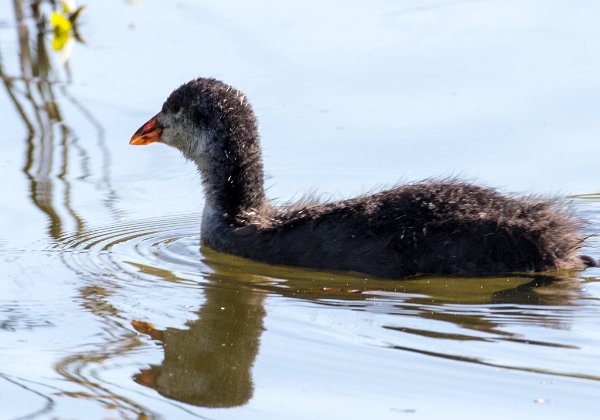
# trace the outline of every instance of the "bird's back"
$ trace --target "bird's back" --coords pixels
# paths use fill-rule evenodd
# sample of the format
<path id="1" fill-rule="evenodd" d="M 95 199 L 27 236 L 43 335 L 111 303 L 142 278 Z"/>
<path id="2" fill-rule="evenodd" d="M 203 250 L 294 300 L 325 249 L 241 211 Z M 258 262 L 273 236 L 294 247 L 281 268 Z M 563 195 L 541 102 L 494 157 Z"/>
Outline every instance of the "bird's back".
<path id="1" fill-rule="evenodd" d="M 251 224 L 233 229 L 226 235 L 220 235 L 224 242 L 211 245 L 219 250 L 272 263 L 328 269 L 349 270 L 368 273 L 380 276 L 400 278 L 419 273 L 438 274 L 460 274 L 497 273 L 517 271 L 537 271 L 556 268 L 584 268 L 578 253 L 581 240 L 577 234 L 580 227 L 578 221 L 553 201 L 533 198 L 515 198 L 500 194 L 495 190 L 458 182 L 447 181 L 411 184 L 369 195 L 336 202 L 293 207 L 276 211 L 267 223 Z"/>

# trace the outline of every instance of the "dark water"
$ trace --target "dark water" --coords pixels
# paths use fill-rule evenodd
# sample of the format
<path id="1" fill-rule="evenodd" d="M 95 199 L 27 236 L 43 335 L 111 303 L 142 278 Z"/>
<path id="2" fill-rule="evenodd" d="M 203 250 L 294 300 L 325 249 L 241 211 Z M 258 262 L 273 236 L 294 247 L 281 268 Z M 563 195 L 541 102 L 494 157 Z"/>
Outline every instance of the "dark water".
<path id="1" fill-rule="evenodd" d="M 385 1 L 361 5 L 344 2 L 286 4 L 182 1 L 167 5 L 159 1 L 91 2 L 73 22 L 83 44 L 69 31 L 70 42 L 60 52 L 52 49 L 51 2 L 16 1 L 0 6 L 0 75 L 4 85 L 0 98 L 0 192 L 0 418 L 460 418 L 596 418 L 600 403 L 600 271 L 480 279 L 426 278 L 392 281 L 264 265 L 199 249 L 201 190 L 194 169 L 166 147 L 130 148 L 127 143 L 132 132 L 158 110 L 167 94 L 179 84 L 200 74 L 221 78 L 247 91 L 261 122 L 270 196 L 281 202 L 316 188 L 325 197 L 342 197 L 401 180 L 457 175 L 509 191 L 558 195 L 588 222 L 585 253 L 600 258 L 600 215 L 599 124 L 600 54 L 597 50 L 599 5 L 595 2 Z"/>

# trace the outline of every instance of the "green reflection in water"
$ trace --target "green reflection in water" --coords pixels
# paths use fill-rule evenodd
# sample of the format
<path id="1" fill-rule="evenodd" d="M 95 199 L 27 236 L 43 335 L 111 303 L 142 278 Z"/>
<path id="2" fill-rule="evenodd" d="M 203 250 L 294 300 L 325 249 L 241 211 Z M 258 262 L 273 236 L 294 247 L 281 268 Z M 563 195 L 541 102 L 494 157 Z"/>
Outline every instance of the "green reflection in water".
<path id="1" fill-rule="evenodd" d="M 204 289 L 206 301 L 197 313 L 198 319 L 186 323 L 186 329 L 168 328 L 164 330 L 157 330 L 147 323 L 134 321 L 133 325 L 138 331 L 148 334 L 163 345 L 164 359 L 160 365 L 144 369 L 134 377 L 136 382 L 154 389 L 166 397 L 191 404 L 206 407 L 231 407 L 243 405 L 250 399 L 253 393 L 251 370 L 258 351 L 265 313 L 263 302 L 266 294 L 262 291 L 247 287 L 238 282 L 220 278 L 219 273 L 215 272 L 209 276 L 210 284 Z"/>
<path id="2" fill-rule="evenodd" d="M 394 315 L 413 315 L 454 325 L 465 331 L 473 330 L 474 334 L 456 334 L 382 325 L 386 329 L 440 340 L 477 341 L 510 341 L 524 344 L 561 348 L 577 348 L 557 343 L 525 340 L 503 329 L 500 323 L 492 321 L 480 312 L 460 314 L 449 308 L 453 305 L 459 305 L 464 309 L 471 305 L 514 304 L 512 316 L 532 317 L 527 309 L 519 314 L 519 305 L 524 304 L 528 306 L 561 305 L 566 308 L 579 296 L 577 282 L 566 273 L 560 273 L 561 277 L 545 275 L 495 278 L 418 278 L 406 280 L 367 279 L 353 274 L 333 273 L 280 266 L 272 266 L 217 252 L 202 247 L 203 262 L 214 271 L 208 275 L 209 284 L 204 287 L 206 301 L 197 313 L 197 319 L 188 321 L 185 329 L 169 328 L 160 331 L 145 321 L 133 321 L 134 328 L 163 345 L 164 357 L 162 363 L 142 370 L 133 377 L 136 382 L 154 389 L 164 396 L 179 401 L 205 407 L 234 407 L 246 404 L 253 394 L 252 369 L 258 350 L 263 327 L 265 297 L 271 295 L 315 301 L 323 305 L 334 305 L 358 310 L 365 309 L 375 299 L 389 301 L 389 306 L 378 310 Z M 484 360 L 466 356 L 432 352 L 416 348 L 389 345 L 393 349 L 415 352 L 435 357 L 493 366 Z M 137 264 L 137 269 L 144 273 L 162 277 L 170 282 L 177 282 L 177 276 L 164 270 Z M 532 318 L 535 323 L 561 329 L 560 322 L 541 311 Z M 533 369 L 507 366 L 510 370 L 537 371 Z"/>

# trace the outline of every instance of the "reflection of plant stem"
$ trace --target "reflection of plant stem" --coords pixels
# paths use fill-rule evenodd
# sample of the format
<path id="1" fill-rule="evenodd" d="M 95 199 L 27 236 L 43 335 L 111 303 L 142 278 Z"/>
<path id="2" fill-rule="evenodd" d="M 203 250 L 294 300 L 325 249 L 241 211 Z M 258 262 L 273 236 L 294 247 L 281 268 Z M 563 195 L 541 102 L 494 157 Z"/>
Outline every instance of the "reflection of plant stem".
<path id="1" fill-rule="evenodd" d="M 80 294 L 83 300 L 82 304 L 85 309 L 103 320 L 104 330 L 110 333 L 111 338 L 102 344 L 102 348 L 79 353 L 66 357 L 59 361 L 55 367 L 56 371 L 71 383 L 77 384 L 90 392 L 63 393 L 72 397 L 92 400 L 102 403 L 106 408 L 117 409 L 126 419 L 132 415 L 142 416 L 148 415 L 149 410 L 128 398 L 118 395 L 96 381 L 91 380 L 91 376 L 82 374 L 81 369 L 93 363 L 98 364 L 139 347 L 140 343 L 137 337 L 133 337 L 129 334 L 125 337 L 119 337 L 111 332 L 127 330 L 121 322 L 117 309 L 107 303 L 107 298 L 111 295 L 114 284 L 106 282 L 107 288 L 98 284 L 80 289 Z"/>
<path id="2" fill-rule="evenodd" d="M 83 308 L 100 319 L 104 328 L 104 333 L 109 336 L 93 350 L 81 352 L 63 358 L 55 365 L 55 370 L 69 382 L 78 385 L 87 391 L 63 392 L 56 395 L 89 400 L 100 403 L 107 409 L 116 410 L 125 418 L 145 418 L 158 416 L 146 407 L 130 398 L 120 395 L 82 371 L 94 365 L 99 366 L 122 355 L 129 354 L 142 345 L 140 338 L 132 335 L 130 329 L 124 325 L 125 323 L 117 308 L 107 303 L 116 286 L 111 278 L 102 285 L 96 281 L 93 286 L 80 288 Z M 201 417 L 179 404 L 167 402 L 173 406 L 193 416 Z M 119 331 L 125 334 L 119 336 Z M 69 263 L 65 263 L 69 268 Z"/>
<path id="3" fill-rule="evenodd" d="M 100 186 L 104 188 L 107 192 L 105 200 L 106 207 L 110 209 L 114 216 L 118 217 L 121 212 L 115 206 L 118 196 L 113 186 L 112 186 L 110 169 L 112 165 L 112 161 L 110 149 L 107 147 L 106 142 L 105 130 L 103 126 L 85 106 L 68 92 L 65 86 L 61 86 L 61 92 L 87 119 L 95 128 L 97 133 L 97 144 L 101 152 L 102 160 L 102 176 Z"/>
<path id="4" fill-rule="evenodd" d="M 46 403 L 44 407 L 32 413 L 19 417 L 21 419 L 30 418 L 34 418 L 39 416 L 50 412 L 53 408 L 55 404 L 54 400 L 50 397 L 23 384 L 20 382 L 32 382 L 19 378 L 18 380 L 4 373 L 0 373 L 0 378 L 1 378 L 23 389 L 28 392 L 32 393 L 40 397 L 46 401 Z"/>
<path id="5" fill-rule="evenodd" d="M 30 196 L 35 206 L 39 208 L 42 212 L 46 214 L 50 220 L 49 234 L 53 238 L 59 238 L 62 233 L 62 223 L 60 217 L 54 208 L 51 201 L 52 193 L 52 186 L 51 182 L 42 182 L 41 186 L 36 177 L 32 175 L 32 166 L 35 161 L 34 154 L 35 150 L 34 137 L 30 136 L 27 140 L 28 148 L 27 146 L 26 162 L 23 170 L 30 182 Z"/>
<path id="6" fill-rule="evenodd" d="M 62 137 L 61 141 L 62 153 L 62 161 L 61 170 L 57 176 L 64 184 L 64 196 L 63 203 L 68 212 L 75 221 L 76 223 L 76 232 L 82 232 L 85 228 L 85 222 L 74 209 L 71 204 L 71 183 L 67 180 L 67 176 L 69 157 L 69 149 L 68 144 L 69 134 L 69 130 L 66 125 L 62 125 Z"/>
<path id="7" fill-rule="evenodd" d="M 500 363 L 495 363 L 486 361 L 480 358 L 457 355 L 447 354 L 440 352 L 417 349 L 403 346 L 391 345 L 390 348 L 397 350 L 420 354 L 427 356 L 466 363 L 470 363 L 505 370 L 521 372 L 529 372 L 560 377 L 573 378 L 596 381 L 600 381 L 600 377 L 592 375 L 570 372 L 553 371 L 545 369 L 528 367 L 513 366 Z"/>
<path id="8" fill-rule="evenodd" d="M 129 339 L 120 339 L 126 343 L 117 342 L 108 344 L 117 344 L 119 346 L 115 349 L 107 349 L 105 352 L 97 351 L 74 355 L 63 359 L 55 366 L 56 371 L 71 383 L 77 384 L 91 392 L 66 392 L 62 394 L 80 399 L 88 399 L 102 404 L 108 409 L 116 410 L 125 418 L 130 418 L 132 415 L 138 417 L 152 415 L 152 412 L 138 403 L 126 397 L 116 394 L 106 387 L 96 381 L 92 381 L 89 375 L 82 375 L 81 371 L 82 367 L 86 367 L 92 364 L 100 364 L 121 354 L 126 353 L 139 346 L 131 344 Z"/>
<path id="9" fill-rule="evenodd" d="M 2 64 L 0 61 L 0 79 L 2 79 L 3 83 L 10 98 L 18 112 L 22 120 L 25 124 L 29 133 L 29 137 L 32 138 L 35 133 L 35 129 L 32 123 L 28 117 L 23 107 L 16 96 L 13 91 L 12 80 L 7 77 L 6 76 L 3 70 Z"/>
<path id="10" fill-rule="evenodd" d="M 19 60 L 21 75 L 25 88 L 25 96 L 33 105 L 33 111 L 43 136 L 43 125 L 41 116 L 38 109 L 35 105 L 35 103 L 29 82 L 31 79 L 34 67 L 31 58 L 31 54 L 29 44 L 29 32 L 21 5 L 21 1 L 17 0 L 13 0 L 15 14 L 15 18 L 17 22 L 17 26 L 19 50 L 20 51 Z"/>
<path id="11" fill-rule="evenodd" d="M 105 204 L 115 215 L 119 213 L 115 207 L 117 195 L 111 184 L 111 155 L 106 143 L 104 128 L 91 112 L 72 96 L 62 81 L 50 79 L 51 63 L 46 50 L 46 19 L 40 8 L 41 0 L 13 0 L 15 18 L 17 25 L 19 74 L 12 76 L 5 75 L 0 61 L 0 76 L 10 99 L 27 129 L 25 162 L 22 169 L 29 182 L 29 191 L 32 202 L 49 220 L 48 235 L 58 241 L 63 236 L 64 218 L 67 213 L 75 223 L 78 234 L 86 229 L 85 221 L 72 206 L 72 186 L 69 180 L 70 147 L 74 147 L 81 161 L 84 179 L 90 177 L 89 156 L 85 148 L 79 143 L 76 135 L 65 122 L 58 100 L 66 98 L 82 113 L 95 129 L 102 158 L 102 176 L 98 185 L 105 190 Z M 80 290 L 86 310 L 99 317 L 108 331 L 126 332 L 127 336 L 116 337 L 112 332 L 97 351 L 79 353 L 66 357 L 57 364 L 56 369 L 66 380 L 83 388 L 83 392 L 70 393 L 63 389 L 52 395 L 39 394 L 49 402 L 44 409 L 28 416 L 42 415 L 53 409 L 57 395 L 69 395 L 73 397 L 98 401 L 108 409 L 115 409 L 125 417 L 145 417 L 152 413 L 140 404 L 104 386 L 101 381 L 82 375 L 81 369 L 93 363 L 100 363 L 138 347 L 140 342 L 120 320 L 115 309 L 105 303 L 110 292 L 109 288 L 95 287 Z M 32 6 L 30 16 L 25 16 L 26 5 Z M 70 70 L 66 66 L 67 80 L 71 79 Z M 0 378 L 7 378 L 1 373 Z"/>
<path id="12" fill-rule="evenodd" d="M 72 186 L 68 180 L 69 158 L 68 148 L 72 145 L 77 151 L 81 161 L 83 175 L 80 179 L 88 179 L 91 175 L 88 152 L 79 143 L 77 138 L 65 123 L 55 93 L 56 88 L 82 113 L 95 129 L 102 158 L 102 176 L 98 185 L 106 191 L 104 204 L 117 218 L 120 213 L 116 207 L 117 194 L 112 186 L 110 173 L 111 161 L 110 151 L 106 145 L 104 129 L 99 121 L 78 101 L 69 93 L 63 83 L 50 80 L 51 64 L 46 48 L 47 21 L 40 7 L 42 0 L 32 0 L 29 5 L 31 9 L 31 16 L 26 16 L 24 12 L 26 2 L 22 0 L 13 0 L 18 40 L 20 77 L 7 76 L 0 65 L 0 76 L 11 100 L 28 131 L 26 161 L 23 170 L 30 182 L 30 195 L 35 206 L 47 215 L 50 223 L 49 235 L 57 240 L 61 236 L 64 222 L 54 206 L 55 186 L 53 182 L 54 158 L 60 158 L 57 177 L 64 185 L 61 204 L 75 223 L 77 232 L 85 230 L 85 223 L 72 206 Z M 32 36 L 27 20 L 32 20 L 36 30 L 36 37 Z M 61 155 L 55 155 L 55 147 L 62 147 Z M 69 81 L 71 78 L 70 70 L 64 65 Z M 15 88 L 17 82 L 22 83 L 21 92 Z M 60 140 L 56 137 L 58 128 Z"/>

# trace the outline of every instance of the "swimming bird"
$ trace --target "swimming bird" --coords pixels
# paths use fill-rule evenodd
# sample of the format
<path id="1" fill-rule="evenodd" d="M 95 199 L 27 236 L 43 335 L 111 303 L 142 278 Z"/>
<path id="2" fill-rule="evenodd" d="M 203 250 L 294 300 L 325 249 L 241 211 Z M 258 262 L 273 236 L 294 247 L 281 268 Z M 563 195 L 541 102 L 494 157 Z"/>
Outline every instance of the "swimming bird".
<path id="1" fill-rule="evenodd" d="M 182 85 L 170 94 L 159 112 L 135 132 L 129 144 L 142 145 L 158 142 L 174 147 L 197 166 L 205 196 L 201 227 L 201 243 L 215 250 L 269 263 L 329 270 L 345 270 L 389 278 L 401 278 L 418 274 L 482 275 L 562 269 L 580 270 L 597 264 L 592 257 L 580 256 L 582 221 L 556 200 L 502 194 L 494 189 L 456 180 L 433 180 L 411 183 L 375 193 L 341 201 L 277 206 L 267 199 L 264 186 L 263 165 L 256 117 L 247 98 L 242 92 L 223 82 L 210 78 L 198 78 Z"/>

